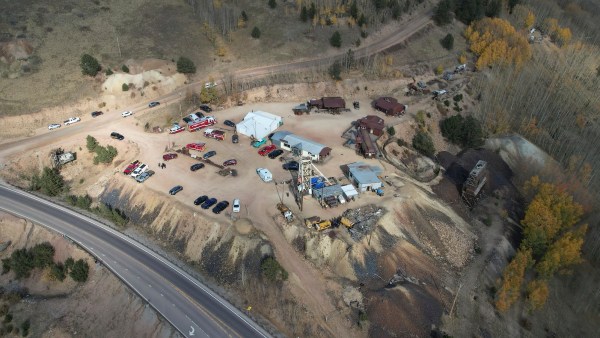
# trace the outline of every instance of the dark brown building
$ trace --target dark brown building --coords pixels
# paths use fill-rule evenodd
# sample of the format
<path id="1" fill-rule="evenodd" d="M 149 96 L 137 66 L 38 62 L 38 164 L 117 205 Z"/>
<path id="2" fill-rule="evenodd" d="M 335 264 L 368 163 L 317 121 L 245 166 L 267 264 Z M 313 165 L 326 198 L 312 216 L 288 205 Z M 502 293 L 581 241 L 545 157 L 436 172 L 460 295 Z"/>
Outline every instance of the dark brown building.
<path id="1" fill-rule="evenodd" d="M 360 129 L 358 134 L 356 138 L 356 142 L 357 150 L 366 158 L 373 158 L 377 156 L 378 150 L 376 146 L 371 137 L 371 134 L 365 129 Z"/>
<path id="2" fill-rule="evenodd" d="M 397 99 L 390 97 L 381 97 L 376 100 L 373 103 L 374 108 L 390 116 L 397 116 L 405 114 L 406 107 L 404 104 L 398 103 Z"/>
<path id="3" fill-rule="evenodd" d="M 346 108 L 345 101 L 342 97 L 324 97 L 320 99 L 314 99 L 309 101 L 308 104 L 311 107 L 317 107 L 318 109 L 335 110 L 341 110 Z"/>
<path id="4" fill-rule="evenodd" d="M 383 135 L 385 127 L 384 121 L 381 117 L 374 115 L 369 115 L 362 118 L 357 121 L 357 129 L 364 129 L 368 131 L 368 132 L 377 136 Z"/>

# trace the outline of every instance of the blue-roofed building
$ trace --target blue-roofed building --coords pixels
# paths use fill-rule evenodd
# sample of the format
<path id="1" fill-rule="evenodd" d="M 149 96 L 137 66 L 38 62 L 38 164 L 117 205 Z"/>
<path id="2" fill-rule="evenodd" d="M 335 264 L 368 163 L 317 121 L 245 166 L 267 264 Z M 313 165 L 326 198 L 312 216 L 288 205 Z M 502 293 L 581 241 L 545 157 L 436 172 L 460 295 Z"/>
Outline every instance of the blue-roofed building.
<path id="1" fill-rule="evenodd" d="M 363 162 L 354 162 L 341 167 L 348 179 L 357 187 L 357 190 L 361 193 L 367 191 L 373 191 L 380 188 L 384 185 L 379 178 L 382 172 L 381 168 L 377 166 L 372 166 Z"/>
<path id="2" fill-rule="evenodd" d="M 295 148 L 301 150 L 303 156 L 311 156 L 314 161 L 321 161 L 329 155 L 331 151 L 331 148 L 313 141 L 294 134 L 288 131 L 277 131 L 271 137 L 272 143 L 278 147 L 285 150 L 291 151 Z"/>

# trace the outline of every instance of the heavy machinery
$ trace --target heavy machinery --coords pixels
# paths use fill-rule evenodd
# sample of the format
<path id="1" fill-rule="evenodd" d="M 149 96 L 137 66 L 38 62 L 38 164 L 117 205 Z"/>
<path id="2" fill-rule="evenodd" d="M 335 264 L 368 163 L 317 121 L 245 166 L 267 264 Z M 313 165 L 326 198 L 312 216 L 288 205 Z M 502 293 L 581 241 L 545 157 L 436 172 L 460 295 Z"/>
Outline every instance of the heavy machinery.
<path id="1" fill-rule="evenodd" d="M 328 220 L 324 220 L 326 221 L 321 221 L 313 225 L 314 229 L 318 231 L 322 231 L 332 226 L 332 222 Z"/>
<path id="2" fill-rule="evenodd" d="M 277 206 L 277 208 L 289 223 L 290 222 L 293 220 L 293 214 L 289 208 L 284 204 L 282 203 L 278 203 Z"/>
<path id="3" fill-rule="evenodd" d="M 347 228 L 349 229 L 352 228 L 354 224 L 349 219 L 345 217 L 341 217 L 339 222 Z"/>
<path id="4" fill-rule="evenodd" d="M 312 228 L 313 226 L 321 221 L 320 217 L 316 216 L 311 217 L 307 218 L 304 221 L 306 226 L 309 228 Z"/>

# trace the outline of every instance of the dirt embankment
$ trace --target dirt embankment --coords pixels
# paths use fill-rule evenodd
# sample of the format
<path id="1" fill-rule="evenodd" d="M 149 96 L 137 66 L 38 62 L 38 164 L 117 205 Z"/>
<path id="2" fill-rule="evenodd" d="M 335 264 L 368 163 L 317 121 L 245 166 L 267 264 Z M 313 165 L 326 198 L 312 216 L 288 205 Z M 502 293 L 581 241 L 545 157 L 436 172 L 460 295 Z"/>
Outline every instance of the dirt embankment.
<path id="1" fill-rule="evenodd" d="M 51 280 L 48 276 L 48 269 L 42 270 L 36 269 L 28 279 L 15 280 L 12 272 L 0 276 L 0 308 L 6 309 L 13 317 L 11 324 L 15 329 L 29 318 L 31 325 L 29 332 L 33 336 L 55 337 L 94 336 L 105 336 L 120 337 L 133 336 L 156 337 L 179 337 L 178 333 L 143 302 L 138 296 L 134 294 L 111 273 L 100 265 L 96 265 L 89 255 L 62 237 L 49 231 L 42 227 L 4 213 L 0 213 L 0 252 L 0 258 L 9 257 L 14 250 L 33 246 L 48 241 L 55 247 L 55 261 L 63 261 L 69 257 L 86 260 L 90 267 L 88 282 L 79 284 L 68 278 L 61 282 Z"/>

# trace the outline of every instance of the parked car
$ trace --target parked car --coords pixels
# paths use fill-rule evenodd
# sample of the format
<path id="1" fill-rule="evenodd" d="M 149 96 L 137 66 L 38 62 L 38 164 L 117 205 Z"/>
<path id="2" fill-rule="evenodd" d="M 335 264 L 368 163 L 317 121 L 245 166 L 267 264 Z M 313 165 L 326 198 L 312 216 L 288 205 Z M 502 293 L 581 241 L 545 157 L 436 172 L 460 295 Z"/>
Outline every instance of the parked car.
<path id="1" fill-rule="evenodd" d="M 282 168 L 285 170 L 294 171 L 298 171 L 299 169 L 299 163 L 295 161 L 291 161 L 282 165 Z"/>
<path id="2" fill-rule="evenodd" d="M 206 153 L 203 156 L 204 159 L 207 159 L 216 155 L 216 151 L 210 151 Z"/>
<path id="3" fill-rule="evenodd" d="M 214 82 L 206 82 L 204 86 L 207 89 L 212 88 L 217 86 L 218 85 Z"/>
<path id="4" fill-rule="evenodd" d="M 277 149 L 275 145 L 267 145 L 258 151 L 258 154 L 262 156 L 264 156 Z"/>
<path id="5" fill-rule="evenodd" d="M 283 154 L 283 150 L 279 149 L 278 149 L 269 153 L 268 156 L 270 159 L 274 159 Z"/>
<path id="6" fill-rule="evenodd" d="M 237 160 L 233 159 L 229 159 L 229 160 L 224 161 L 222 165 L 224 166 L 228 166 L 237 165 Z"/>
<path id="7" fill-rule="evenodd" d="M 237 134 L 233 134 L 232 137 L 232 143 L 237 144 L 239 141 L 239 136 Z"/>
<path id="8" fill-rule="evenodd" d="M 180 185 L 173 187 L 169 192 L 170 195 L 174 195 L 183 190 L 183 187 Z"/>
<path id="9" fill-rule="evenodd" d="M 190 168 L 191 171 L 196 171 L 200 169 L 204 168 L 205 165 L 202 163 L 195 163 L 197 164 L 193 164 Z"/>
<path id="10" fill-rule="evenodd" d="M 64 121 L 64 125 L 66 126 L 74 123 L 80 122 L 80 118 L 78 117 L 73 117 L 69 118 L 70 119 Z"/>
<path id="11" fill-rule="evenodd" d="M 122 117 L 126 117 L 134 115 L 133 114 L 133 112 L 131 111 L 126 111 L 121 113 Z"/>
<path id="12" fill-rule="evenodd" d="M 136 168 L 131 174 L 132 177 L 135 178 L 148 169 L 148 167 L 146 164 L 142 164 Z"/>
<path id="13" fill-rule="evenodd" d="M 208 200 L 208 196 L 204 195 L 202 196 L 201 196 L 194 200 L 194 205 L 199 205 L 203 203 L 207 200 Z"/>
<path id="14" fill-rule="evenodd" d="M 211 198 L 202 203 L 201 207 L 204 209 L 208 209 L 209 208 L 218 202 L 216 198 Z"/>
<path id="15" fill-rule="evenodd" d="M 225 120 L 223 123 L 227 126 L 235 128 L 236 126 L 237 125 L 233 122 L 229 120 Z"/>
<path id="16" fill-rule="evenodd" d="M 157 106 L 160 105 L 160 102 L 156 101 L 152 101 L 154 102 L 150 102 L 148 106 L 150 107 L 148 108 L 152 108 Z"/>
<path id="17" fill-rule="evenodd" d="M 61 127 L 61 124 L 56 124 L 56 123 L 54 124 L 50 124 L 48 127 L 49 131 L 50 130 L 56 129 Z"/>
<path id="18" fill-rule="evenodd" d="M 123 173 L 126 175 L 130 175 L 137 167 L 141 165 L 141 163 L 137 160 L 136 160 L 132 162 L 124 169 Z"/>
<path id="19" fill-rule="evenodd" d="M 240 212 L 241 207 L 239 199 L 234 199 L 233 202 L 232 206 L 232 210 L 235 214 L 236 213 Z"/>
<path id="20" fill-rule="evenodd" d="M 116 132 L 111 132 L 110 137 L 111 135 L 111 138 L 119 140 L 123 140 L 124 138 L 124 136 Z"/>
<path id="21" fill-rule="evenodd" d="M 199 110 L 200 109 L 205 112 L 210 113 L 208 112 L 212 112 L 212 108 L 211 108 L 207 105 L 203 104 L 199 106 Z"/>
<path id="22" fill-rule="evenodd" d="M 154 175 L 155 172 L 152 170 L 148 170 L 142 173 L 134 179 L 139 183 L 142 183 L 153 175 Z"/>
<path id="23" fill-rule="evenodd" d="M 271 172 L 267 169 L 263 168 L 258 168 L 256 171 L 259 176 L 264 182 L 268 182 L 272 181 L 272 176 Z"/>
<path id="24" fill-rule="evenodd" d="M 164 154 L 163 156 L 163 160 L 166 161 L 167 161 L 177 158 L 177 154 L 175 153 L 167 153 L 169 154 Z"/>
<path id="25" fill-rule="evenodd" d="M 101 111 L 95 111 L 91 113 L 91 116 L 94 118 L 98 116 L 103 115 L 103 112 Z"/>
<path id="26" fill-rule="evenodd" d="M 229 202 L 227 201 L 221 201 L 212 209 L 213 213 L 218 214 L 219 214 L 229 206 Z"/>
<path id="27" fill-rule="evenodd" d="M 448 93 L 448 91 L 446 90 L 434 90 L 433 93 L 435 97 L 441 96 Z"/>
<path id="28" fill-rule="evenodd" d="M 267 138 L 263 138 L 263 139 L 252 142 L 252 146 L 255 148 L 258 148 L 266 144 L 267 142 Z"/>
<path id="29" fill-rule="evenodd" d="M 201 112 L 199 111 L 194 113 L 198 118 L 202 118 L 206 116 Z"/>

